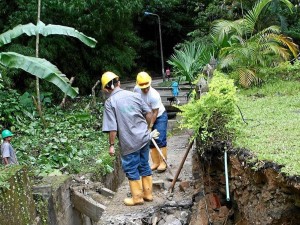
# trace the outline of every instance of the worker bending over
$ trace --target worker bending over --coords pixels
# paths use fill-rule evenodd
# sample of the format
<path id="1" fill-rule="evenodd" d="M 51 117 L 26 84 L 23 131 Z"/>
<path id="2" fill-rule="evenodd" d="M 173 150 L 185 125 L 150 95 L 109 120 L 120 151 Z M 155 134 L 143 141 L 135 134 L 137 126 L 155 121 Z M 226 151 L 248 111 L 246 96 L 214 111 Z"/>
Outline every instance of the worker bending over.
<path id="1" fill-rule="evenodd" d="M 150 132 L 155 129 L 160 133 L 159 137 L 156 141 L 159 148 L 161 148 L 164 157 L 167 159 L 167 134 L 168 118 L 166 110 L 162 103 L 160 95 L 151 85 L 152 79 L 148 73 L 144 72 L 140 72 L 137 76 L 136 81 L 136 85 L 134 88 L 134 92 L 140 93 L 143 99 L 146 103 L 152 110 L 153 115 L 149 127 Z M 158 172 L 162 172 L 166 170 L 167 166 L 152 142 L 150 143 L 152 163 L 151 170 L 157 170 Z"/>

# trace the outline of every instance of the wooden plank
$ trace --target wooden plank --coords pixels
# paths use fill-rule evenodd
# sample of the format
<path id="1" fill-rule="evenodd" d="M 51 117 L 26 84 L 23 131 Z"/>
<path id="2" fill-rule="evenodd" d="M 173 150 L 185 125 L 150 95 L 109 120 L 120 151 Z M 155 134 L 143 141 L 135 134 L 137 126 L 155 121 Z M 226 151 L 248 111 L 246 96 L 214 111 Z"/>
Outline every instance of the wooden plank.
<path id="1" fill-rule="evenodd" d="M 73 206 L 79 211 L 90 218 L 95 222 L 99 221 L 102 215 L 106 208 L 107 207 L 97 202 L 87 195 L 83 195 L 83 194 L 77 191 L 73 191 L 72 194 L 72 198 Z"/>

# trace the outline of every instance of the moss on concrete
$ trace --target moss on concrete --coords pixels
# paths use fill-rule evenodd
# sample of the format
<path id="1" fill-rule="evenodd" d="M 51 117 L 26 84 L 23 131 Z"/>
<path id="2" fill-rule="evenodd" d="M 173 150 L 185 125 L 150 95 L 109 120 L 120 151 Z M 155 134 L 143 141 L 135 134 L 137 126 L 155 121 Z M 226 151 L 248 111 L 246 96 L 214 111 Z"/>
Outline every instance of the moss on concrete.
<path id="1" fill-rule="evenodd" d="M 0 221 L 5 221 L 5 224 L 16 225 L 32 225 L 35 218 L 35 208 L 31 191 L 31 188 L 26 168 L 18 165 L 19 166 L 10 166 L 5 168 L 0 172 L 1 180 L 4 185 L 0 186 Z"/>

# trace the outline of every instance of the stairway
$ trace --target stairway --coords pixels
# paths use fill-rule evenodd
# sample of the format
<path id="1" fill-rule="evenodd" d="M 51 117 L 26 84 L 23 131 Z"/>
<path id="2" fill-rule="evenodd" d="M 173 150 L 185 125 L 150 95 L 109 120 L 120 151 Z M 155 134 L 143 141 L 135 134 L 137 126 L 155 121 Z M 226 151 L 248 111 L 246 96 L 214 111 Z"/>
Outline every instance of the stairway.
<path id="1" fill-rule="evenodd" d="M 157 85 L 163 81 L 161 80 L 155 80 L 157 81 L 152 83 L 152 87 L 157 90 L 160 94 L 162 101 L 163 104 L 165 105 L 169 105 L 176 104 L 176 102 L 172 102 L 167 99 L 173 97 L 172 92 L 172 88 L 170 87 L 161 87 Z M 188 85 L 185 84 L 180 86 L 179 96 L 176 98 L 180 101 L 179 106 L 188 102 L 188 94 L 190 93 L 191 87 L 192 86 Z M 131 91 L 134 89 L 134 84 L 130 83 L 129 83 L 125 85 L 122 85 L 122 88 Z"/>

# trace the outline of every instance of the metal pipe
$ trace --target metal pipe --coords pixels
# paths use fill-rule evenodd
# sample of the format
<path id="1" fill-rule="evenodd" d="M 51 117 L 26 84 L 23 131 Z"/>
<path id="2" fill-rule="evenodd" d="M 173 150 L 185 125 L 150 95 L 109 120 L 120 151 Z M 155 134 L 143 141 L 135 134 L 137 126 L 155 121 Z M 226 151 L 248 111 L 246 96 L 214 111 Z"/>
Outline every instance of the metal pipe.
<path id="1" fill-rule="evenodd" d="M 227 159 L 227 150 L 225 150 L 224 153 L 224 157 L 225 173 L 226 189 L 226 200 L 229 201 L 230 201 L 229 188 L 229 183 L 228 174 Z"/>
<path id="2" fill-rule="evenodd" d="M 158 14 L 153 13 L 149 12 L 145 12 L 144 15 L 150 15 L 157 16 L 158 18 L 159 31 L 160 47 L 161 62 L 162 72 L 163 81 L 167 80 L 166 79 L 165 77 L 164 66 L 163 51 L 162 43 L 162 39 L 161 26 L 160 18 Z"/>

